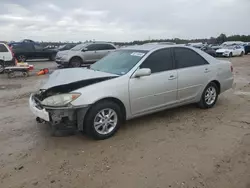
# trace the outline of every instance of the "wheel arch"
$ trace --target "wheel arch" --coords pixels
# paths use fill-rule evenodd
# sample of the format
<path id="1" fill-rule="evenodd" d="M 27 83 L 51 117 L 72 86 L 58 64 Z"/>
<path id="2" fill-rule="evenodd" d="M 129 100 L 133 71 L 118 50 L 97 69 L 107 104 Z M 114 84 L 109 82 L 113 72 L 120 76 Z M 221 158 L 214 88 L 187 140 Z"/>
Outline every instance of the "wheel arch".
<path id="1" fill-rule="evenodd" d="M 85 128 L 84 129 L 86 117 L 88 114 L 92 106 L 101 102 L 106 101 L 111 101 L 117 104 L 121 109 L 123 117 L 122 116 L 122 121 L 125 122 L 126 120 L 126 116 L 127 114 L 125 106 L 123 102 L 117 98 L 113 97 L 107 97 L 100 99 L 95 102 L 88 108 L 86 112 L 82 113 L 84 114 L 84 117 L 81 122 L 78 122 L 78 127 L 80 130 L 84 130 Z"/>
<path id="2" fill-rule="evenodd" d="M 72 59 L 77 58 L 81 60 L 81 63 L 83 63 L 83 59 L 79 56 L 75 55 L 76 56 L 72 56 L 69 60 L 69 64 L 70 63 Z"/>
<path id="3" fill-rule="evenodd" d="M 101 99 L 100 99 L 93 104 L 93 105 L 104 101 L 111 101 L 117 104 L 121 109 L 123 117 L 123 121 L 127 120 L 126 119 L 126 110 L 125 106 L 121 100 L 117 98 L 113 97 L 106 97 Z"/>
<path id="4" fill-rule="evenodd" d="M 213 80 L 209 83 L 215 83 L 218 88 L 219 92 L 220 95 L 221 89 L 221 85 L 219 81 L 217 80 Z"/>

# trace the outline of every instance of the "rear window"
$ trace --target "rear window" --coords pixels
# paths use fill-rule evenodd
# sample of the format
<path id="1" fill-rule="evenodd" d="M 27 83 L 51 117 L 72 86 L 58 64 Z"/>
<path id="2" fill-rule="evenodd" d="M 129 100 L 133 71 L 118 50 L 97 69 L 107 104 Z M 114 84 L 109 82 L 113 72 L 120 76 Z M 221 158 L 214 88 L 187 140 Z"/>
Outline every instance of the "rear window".
<path id="1" fill-rule="evenodd" d="M 0 45 L 0 52 L 8 52 L 8 50 L 5 45 L 1 44 Z"/>

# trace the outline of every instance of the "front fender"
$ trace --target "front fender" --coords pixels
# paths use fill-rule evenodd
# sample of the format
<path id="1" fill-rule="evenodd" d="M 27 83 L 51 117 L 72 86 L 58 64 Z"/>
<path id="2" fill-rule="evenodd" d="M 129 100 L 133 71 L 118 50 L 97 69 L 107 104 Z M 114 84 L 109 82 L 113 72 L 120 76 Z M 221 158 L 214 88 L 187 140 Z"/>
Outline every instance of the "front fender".
<path id="1" fill-rule="evenodd" d="M 91 85 L 78 89 L 73 92 L 76 92 L 81 93 L 81 96 L 74 101 L 72 103 L 73 106 L 88 105 L 92 106 L 91 105 L 103 99 L 110 98 L 114 98 L 120 100 L 123 104 L 125 108 L 127 116 L 130 116 L 131 112 L 130 109 L 129 90 L 128 85 L 129 77 L 127 76 L 122 76 L 117 78 L 105 81 Z"/>

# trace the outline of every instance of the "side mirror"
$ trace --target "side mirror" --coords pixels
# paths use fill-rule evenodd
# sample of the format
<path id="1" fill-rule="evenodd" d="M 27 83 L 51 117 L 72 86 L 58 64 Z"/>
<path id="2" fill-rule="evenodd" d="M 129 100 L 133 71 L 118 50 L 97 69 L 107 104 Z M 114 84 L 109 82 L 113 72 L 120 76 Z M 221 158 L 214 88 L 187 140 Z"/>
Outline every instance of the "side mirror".
<path id="1" fill-rule="evenodd" d="M 87 48 L 83 48 L 81 51 L 84 52 L 89 50 Z"/>
<path id="2" fill-rule="evenodd" d="M 141 68 L 143 69 L 139 69 L 135 72 L 134 77 L 139 78 L 139 77 L 150 76 L 151 74 L 151 69 L 147 68 Z"/>

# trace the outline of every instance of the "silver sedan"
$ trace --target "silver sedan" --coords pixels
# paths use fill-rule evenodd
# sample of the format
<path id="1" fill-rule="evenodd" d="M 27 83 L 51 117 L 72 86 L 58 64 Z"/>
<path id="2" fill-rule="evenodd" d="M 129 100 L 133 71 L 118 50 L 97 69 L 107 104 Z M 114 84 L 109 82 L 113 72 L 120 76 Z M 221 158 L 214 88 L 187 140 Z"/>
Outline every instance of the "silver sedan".
<path id="1" fill-rule="evenodd" d="M 57 127 L 67 126 L 85 132 L 90 136 L 96 139 L 105 139 L 114 135 L 124 121 L 130 119 L 175 107 L 192 103 L 197 103 L 200 108 L 210 108 L 215 105 L 219 95 L 233 86 L 233 69 L 231 63 L 227 61 L 218 60 L 198 49 L 175 45 L 168 46 L 160 45 L 143 45 L 138 46 L 123 48 L 111 53 L 88 68 L 79 68 L 58 70 L 52 73 L 47 83 L 36 93 L 32 94 L 29 101 L 31 110 L 37 118 L 39 122 L 44 121 L 50 123 L 53 127 Z"/>

